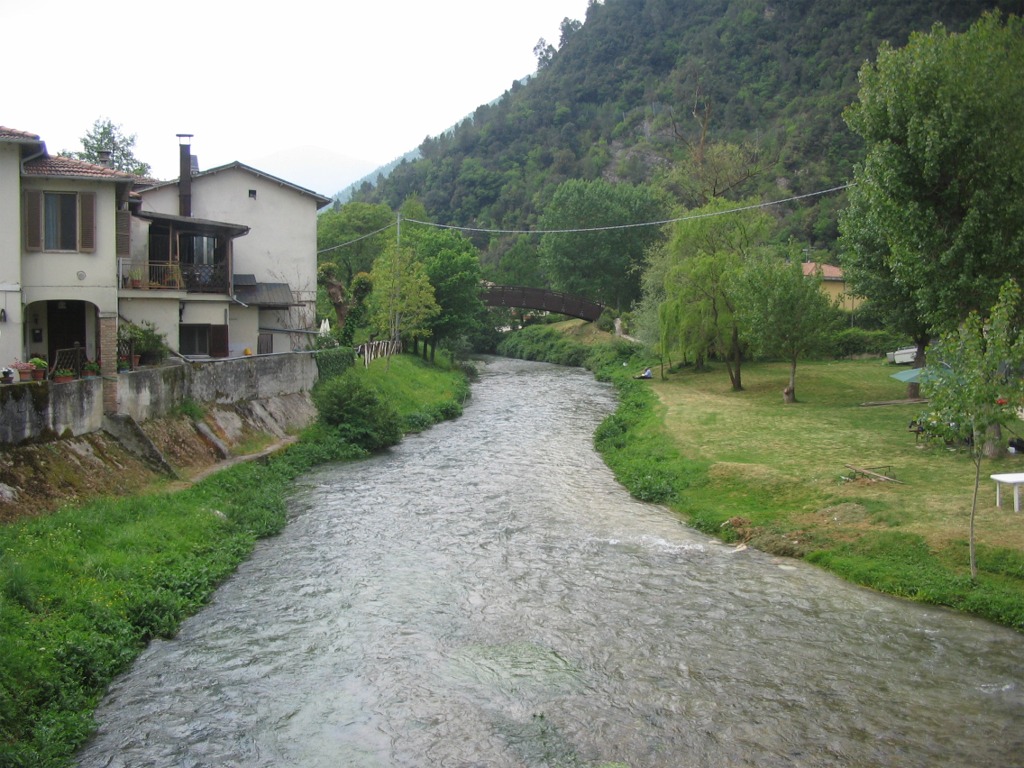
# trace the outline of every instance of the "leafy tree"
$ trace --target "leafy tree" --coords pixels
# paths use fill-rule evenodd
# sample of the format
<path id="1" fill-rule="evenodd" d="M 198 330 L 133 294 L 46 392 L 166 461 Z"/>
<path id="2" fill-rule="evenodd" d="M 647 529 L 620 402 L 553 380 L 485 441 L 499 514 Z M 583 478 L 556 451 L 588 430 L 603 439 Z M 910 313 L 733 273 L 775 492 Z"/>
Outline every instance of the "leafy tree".
<path id="1" fill-rule="evenodd" d="M 422 235 L 417 242 L 417 252 L 425 267 L 427 275 L 433 288 L 439 311 L 431 323 L 431 334 L 436 343 L 452 342 L 473 332 L 483 309 L 483 304 L 480 298 L 481 282 L 481 271 L 478 252 L 469 240 L 461 234 L 450 230 L 435 230 Z"/>
<path id="2" fill-rule="evenodd" d="M 94 123 L 91 129 L 80 139 L 83 149 L 77 152 L 60 152 L 64 155 L 95 164 L 102 164 L 105 154 L 109 152 L 109 165 L 116 170 L 140 176 L 148 176 L 151 169 L 149 164 L 140 161 L 134 155 L 136 134 L 124 135 L 120 124 L 115 124 L 108 118 L 99 118 Z"/>
<path id="3" fill-rule="evenodd" d="M 885 303 L 909 298 L 918 316 L 934 333 L 954 329 L 970 313 L 993 305 L 1003 280 L 1018 269 L 1024 257 L 1024 79 L 1024 19 L 988 13 L 962 34 L 951 34 L 939 23 L 927 34 L 913 34 L 902 50 L 883 43 L 876 61 L 861 68 L 859 99 L 844 112 L 848 124 L 866 143 L 867 155 L 855 172 L 856 186 L 849 192 L 850 205 L 841 218 L 840 228 L 847 262 L 853 272 L 874 273 L 875 281 L 857 276 L 867 291 L 889 274 L 902 290 L 878 294 Z"/>
<path id="4" fill-rule="evenodd" d="M 390 243 L 374 264 L 371 276 L 373 291 L 370 297 L 370 320 L 375 332 L 395 341 L 403 336 L 410 337 L 429 338 L 432 321 L 439 311 L 430 282 L 423 264 L 415 258 L 415 253 L 411 247 Z"/>
<path id="5" fill-rule="evenodd" d="M 930 366 L 922 387 L 929 398 L 930 414 L 925 418 L 939 427 L 943 437 L 968 445 L 976 468 L 970 519 L 970 566 L 972 578 L 977 576 L 974 528 L 982 461 L 986 453 L 993 453 L 991 444 L 985 440 L 1001 426 L 1016 421 L 1018 408 L 1024 403 L 1024 307 L 1019 285 L 1011 279 L 1002 286 L 998 300 L 987 319 L 972 311 L 956 330 L 944 334 L 934 354 L 941 364 Z"/>
<path id="6" fill-rule="evenodd" d="M 538 70 L 544 69 L 550 64 L 557 50 L 543 38 L 540 38 L 534 47 L 533 52 L 537 60 L 537 66 Z"/>
<path id="7" fill-rule="evenodd" d="M 651 187 L 609 183 L 603 180 L 588 181 L 570 180 L 558 187 L 541 220 L 541 230 L 557 230 L 543 235 L 539 249 L 540 262 L 554 289 L 581 295 L 621 310 L 626 309 L 640 296 L 640 274 L 646 249 L 662 238 L 660 227 L 641 225 L 662 220 L 666 217 L 668 208 L 665 198 Z"/>
<path id="8" fill-rule="evenodd" d="M 664 305 L 660 312 L 663 339 L 678 338 L 686 351 L 694 354 L 698 363 L 706 356 L 715 355 L 726 361 L 733 390 L 742 390 L 741 366 L 743 349 L 737 313 L 737 300 L 732 277 L 754 258 L 770 232 L 772 221 L 769 215 L 755 208 L 728 214 L 738 204 L 719 199 L 691 212 L 691 216 L 674 223 L 672 239 L 651 259 L 648 268 L 660 261 L 658 268 L 664 273 L 663 284 Z M 753 205 L 755 200 L 739 202 Z"/>
<path id="9" fill-rule="evenodd" d="M 320 261 L 328 261 L 336 265 L 336 277 L 346 286 L 357 273 L 369 271 L 389 240 L 395 238 L 390 226 L 395 224 L 395 215 L 386 205 L 350 202 L 334 210 L 326 211 L 317 218 L 317 247 Z"/>
<path id="10" fill-rule="evenodd" d="M 798 359 L 823 351 L 829 338 L 834 317 L 829 299 L 821 289 L 821 277 L 804 277 L 799 259 L 792 253 L 789 262 L 771 256 L 753 260 L 736 278 L 737 311 L 741 327 L 753 350 L 761 356 L 782 358 L 790 363 L 789 385 L 784 389 L 784 403 L 796 402 L 795 379 Z"/>

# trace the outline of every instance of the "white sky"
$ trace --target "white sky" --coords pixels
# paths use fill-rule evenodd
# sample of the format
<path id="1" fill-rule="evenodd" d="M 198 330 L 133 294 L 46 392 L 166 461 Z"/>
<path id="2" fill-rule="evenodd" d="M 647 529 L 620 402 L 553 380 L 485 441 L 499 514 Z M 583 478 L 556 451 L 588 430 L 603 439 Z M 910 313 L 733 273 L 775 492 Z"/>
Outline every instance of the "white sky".
<path id="1" fill-rule="evenodd" d="M 328 196 L 419 145 L 427 135 L 437 135 L 535 70 L 534 46 L 541 37 L 557 47 L 562 18 L 584 20 L 588 0 L 333 0 L 290 0 L 270 4 L 229 0 L 146 2 L 62 0 L 0 0 L 0 71 L 5 72 L 0 90 L 0 125 L 41 135 L 51 153 L 81 150 L 80 140 L 98 118 L 110 118 L 125 135 L 136 134 L 135 157 L 151 165 L 154 177 L 177 178 L 178 133 L 193 133 L 192 150 L 202 169 L 239 161 Z"/>

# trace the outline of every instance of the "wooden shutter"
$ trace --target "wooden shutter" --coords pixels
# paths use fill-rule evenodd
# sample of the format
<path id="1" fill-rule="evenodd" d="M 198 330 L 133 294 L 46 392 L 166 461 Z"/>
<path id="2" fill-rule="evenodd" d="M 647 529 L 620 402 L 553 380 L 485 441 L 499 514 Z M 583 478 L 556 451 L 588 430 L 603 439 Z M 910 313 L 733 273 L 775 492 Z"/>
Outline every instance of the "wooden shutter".
<path id="1" fill-rule="evenodd" d="M 95 192 L 80 192 L 79 197 L 79 225 L 80 229 L 79 252 L 94 252 L 96 249 Z"/>
<path id="2" fill-rule="evenodd" d="M 130 256 L 130 239 L 131 215 L 129 210 L 122 209 L 116 212 L 116 255 L 123 257 Z"/>
<path id="3" fill-rule="evenodd" d="M 24 219 L 23 223 L 25 250 L 30 251 L 42 251 L 42 193 L 37 190 L 26 190 L 24 194 Z"/>
<path id="4" fill-rule="evenodd" d="M 213 325 L 211 328 L 209 353 L 211 357 L 220 358 L 227 357 L 229 353 L 229 337 L 227 325 Z"/>

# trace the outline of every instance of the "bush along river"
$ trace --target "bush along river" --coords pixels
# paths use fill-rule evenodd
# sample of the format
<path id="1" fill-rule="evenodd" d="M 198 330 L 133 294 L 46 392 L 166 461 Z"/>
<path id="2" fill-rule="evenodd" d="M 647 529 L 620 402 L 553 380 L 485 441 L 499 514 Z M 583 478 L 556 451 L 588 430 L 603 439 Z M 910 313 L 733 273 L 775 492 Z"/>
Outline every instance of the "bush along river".
<path id="1" fill-rule="evenodd" d="M 868 592 L 806 564 L 716 542 L 688 528 L 667 510 L 630 499 L 592 449 L 592 431 L 614 407 L 614 392 L 584 370 L 488 357 L 462 419 L 444 423 L 368 460 L 325 467 L 298 483 L 286 531 L 259 544 L 254 554 L 172 641 L 155 641 L 113 686 L 97 711 L 99 731 L 76 758 L 83 768 L 238 766 L 310 768 L 401 766 L 485 767 L 900 766 L 1024 766 L 1024 636 L 981 620 Z"/>

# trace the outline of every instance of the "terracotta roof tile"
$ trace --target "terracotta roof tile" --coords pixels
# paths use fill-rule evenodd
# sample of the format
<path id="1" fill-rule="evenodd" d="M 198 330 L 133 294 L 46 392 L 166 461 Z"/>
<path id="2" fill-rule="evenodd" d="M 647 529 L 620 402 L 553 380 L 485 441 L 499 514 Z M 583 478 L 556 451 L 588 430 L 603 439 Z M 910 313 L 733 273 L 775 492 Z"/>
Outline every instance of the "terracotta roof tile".
<path id="1" fill-rule="evenodd" d="M 87 178 L 99 180 L 126 181 L 135 179 L 132 175 L 101 166 L 71 158 L 59 156 L 55 157 L 46 156 L 35 159 L 25 163 L 23 167 L 24 176 L 44 177 Z"/>
<path id="2" fill-rule="evenodd" d="M 802 267 L 804 276 L 812 276 L 820 267 L 823 280 L 834 281 L 840 281 L 844 279 L 843 271 L 840 267 L 812 262 L 803 262 Z"/>
<path id="3" fill-rule="evenodd" d="M 0 126 L 0 141 L 34 142 L 38 142 L 41 140 L 38 135 L 3 126 Z"/>

